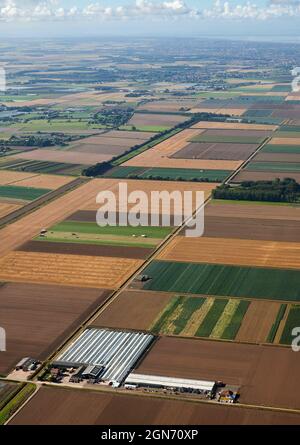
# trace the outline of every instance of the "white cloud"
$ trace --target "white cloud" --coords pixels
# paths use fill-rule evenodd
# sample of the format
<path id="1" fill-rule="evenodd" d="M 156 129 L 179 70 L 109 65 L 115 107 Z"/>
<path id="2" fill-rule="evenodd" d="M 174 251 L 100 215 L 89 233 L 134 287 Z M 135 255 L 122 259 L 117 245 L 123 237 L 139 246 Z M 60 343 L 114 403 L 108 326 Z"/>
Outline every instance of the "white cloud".
<path id="1" fill-rule="evenodd" d="M 154 18 L 169 19 L 183 18 L 196 19 L 249 20 L 265 20 L 283 17 L 300 17 L 300 0 L 269 0 L 268 4 L 264 6 L 260 6 L 250 1 L 232 5 L 229 0 L 216 0 L 211 8 L 192 8 L 183 0 L 133 0 L 125 6 L 120 5 L 112 7 L 104 3 L 109 0 L 103 0 L 103 3 L 96 2 L 92 2 L 83 8 L 76 5 L 76 0 L 74 0 L 74 5 L 68 8 L 63 6 L 63 2 L 59 0 L 0 0 L 0 21 L 27 21 L 31 20 L 40 21 L 55 21 L 83 19 L 88 20 L 99 20 L 136 19 Z"/>

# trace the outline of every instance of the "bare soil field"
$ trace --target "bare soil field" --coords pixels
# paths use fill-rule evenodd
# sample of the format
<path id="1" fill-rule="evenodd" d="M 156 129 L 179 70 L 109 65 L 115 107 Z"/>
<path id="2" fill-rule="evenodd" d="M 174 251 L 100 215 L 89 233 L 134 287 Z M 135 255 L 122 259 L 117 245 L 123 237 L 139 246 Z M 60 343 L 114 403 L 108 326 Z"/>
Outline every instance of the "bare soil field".
<path id="1" fill-rule="evenodd" d="M 5 281 L 16 281 L 34 283 L 44 283 L 86 287 L 113 289 L 117 288 L 144 262 L 141 260 L 124 258 L 102 257 L 47 253 L 14 251 L 0 259 L 0 280 Z"/>
<path id="2" fill-rule="evenodd" d="M 241 123 L 219 122 L 210 122 L 202 121 L 195 124 L 190 128 L 203 129 L 219 129 L 238 130 L 242 130 L 273 131 L 277 129 L 278 127 L 274 125 L 252 124 Z"/>
<path id="3" fill-rule="evenodd" d="M 282 138 L 274 137 L 270 140 L 269 144 L 274 145 L 300 145 L 300 138 L 291 138 L 293 137 L 287 138 Z"/>
<path id="4" fill-rule="evenodd" d="M 186 339 L 171 337 L 160 337 L 135 372 L 140 373 L 186 378 L 221 381 L 235 385 L 241 385 L 240 398 L 241 403 L 288 408 L 300 409 L 300 403 L 297 390 L 300 368 L 300 362 L 297 355 L 289 348 L 282 348 L 269 346 L 242 344 L 226 342 Z"/>
<path id="5" fill-rule="evenodd" d="M 264 161 L 277 162 L 300 162 L 300 154 L 282 153 L 275 153 L 259 152 L 253 159 L 253 161 Z"/>
<path id="6" fill-rule="evenodd" d="M 25 356 L 30 356 L 40 359 L 45 359 L 66 337 L 102 303 L 106 300 L 111 291 L 99 289 L 88 289 L 37 284 L 19 283 L 8 283 L 0 285 L 0 318 L 1 326 L 5 328 L 7 335 L 7 351 L 0 354 L 0 373 L 8 373 L 19 360 Z"/>
<path id="7" fill-rule="evenodd" d="M 207 263 L 214 264 L 227 264 L 249 266 L 271 267 L 289 269 L 300 269 L 300 244 L 273 241 L 251 240 L 223 238 L 208 238 L 204 237 L 194 238 L 182 236 L 176 236 L 156 259 L 163 260 Z"/>
<path id="8" fill-rule="evenodd" d="M 37 393 L 11 421 L 10 425 L 76 425 L 80 424 L 89 425 L 193 425 L 239 425 L 254 424 L 261 425 L 300 424 L 300 415 L 291 413 L 277 412 L 226 406 L 219 404 L 205 404 L 149 397 L 138 395 L 103 393 L 96 391 L 83 391 L 45 387 L 40 389 Z"/>
<path id="9" fill-rule="evenodd" d="M 148 248 L 136 247 L 120 246 L 106 245 L 86 244 L 67 242 L 34 241 L 30 241 L 19 247 L 21 248 L 17 250 L 25 252 L 37 252 L 48 253 L 63 254 L 76 255 L 109 257 L 139 259 L 145 259 L 152 253 L 152 249 Z"/>
<path id="10" fill-rule="evenodd" d="M 0 202 L 0 218 L 1 218 L 22 207 L 22 205 L 20 204 L 11 203 L 7 202 Z"/>
<path id="11" fill-rule="evenodd" d="M 133 117 L 129 120 L 128 125 L 132 125 L 137 127 L 142 126 L 161 126 L 172 127 L 179 123 L 181 123 L 188 119 L 188 117 L 179 115 L 149 114 L 139 113 L 135 113 Z"/>
<path id="12" fill-rule="evenodd" d="M 193 142 L 188 145 L 172 155 L 172 158 L 191 159 L 199 159 L 222 160 L 244 160 L 248 159 L 251 154 L 259 147 L 255 144 L 242 144 L 234 143 L 236 144 L 226 143 L 201 143 Z"/>
<path id="13" fill-rule="evenodd" d="M 18 172 L 6 170 L 1 170 L 0 177 L 0 185 L 9 185 L 29 178 L 33 178 L 38 175 L 31 173 L 22 172 Z"/>
<path id="14" fill-rule="evenodd" d="M 73 145 L 69 152 L 93 154 L 110 156 L 111 159 L 114 155 L 119 155 L 125 152 L 129 147 L 124 146 L 115 144 L 116 145 L 100 144 L 102 143 L 92 144 L 86 144 L 82 142 Z M 134 145 L 136 144 L 131 144 Z"/>
<path id="15" fill-rule="evenodd" d="M 116 183 L 116 181 L 104 180 L 91 180 L 70 192 L 19 220 L 3 228 L 0 233 L 0 256 L 12 250 L 27 241 L 38 235 L 41 229 L 49 227 L 65 218 L 76 210 L 81 208 L 93 202 L 96 209 L 96 195 L 107 187 L 112 183 Z"/>
<path id="16" fill-rule="evenodd" d="M 246 217 L 208 216 L 206 212 L 205 217 L 205 229 L 204 236 L 207 237 L 234 238 L 238 239 L 259 240 L 274 241 L 293 242 L 300 243 L 300 222 L 292 220 L 276 219 L 248 218 Z"/>
<path id="17" fill-rule="evenodd" d="M 39 149 L 24 153 L 24 152 L 10 157 L 10 159 L 21 159 L 43 161 L 60 162 L 64 163 L 88 165 L 93 164 L 111 159 L 111 156 L 107 155 L 88 153 L 73 152 L 69 151 L 64 151 L 45 149 Z"/>
<path id="18" fill-rule="evenodd" d="M 154 320 L 169 302 L 172 294 L 160 292 L 142 291 L 133 291 L 129 290 L 121 293 L 105 310 L 99 317 L 92 322 L 92 325 L 97 327 L 124 328 L 138 330 L 147 330 Z"/>
<path id="19" fill-rule="evenodd" d="M 122 130 L 112 130 L 102 136 L 104 137 L 108 136 L 111 138 L 116 138 L 126 142 L 126 139 L 137 139 L 143 141 L 147 140 L 154 135 L 155 135 L 155 132 L 134 131 L 132 130 L 128 131 Z"/>
<path id="20" fill-rule="evenodd" d="M 280 307 L 280 303 L 275 302 L 261 301 L 251 301 L 235 340 L 235 341 L 239 342 L 245 342 L 262 343 L 266 342 L 269 333 L 275 320 Z"/>
<path id="21" fill-rule="evenodd" d="M 272 116 L 272 117 L 286 119 L 299 119 L 300 117 L 300 108 L 292 110 L 288 110 L 280 109 L 273 111 Z"/>
<path id="22" fill-rule="evenodd" d="M 294 178 L 299 184 L 300 180 L 300 173 L 292 172 L 282 172 L 274 171 L 270 172 L 252 171 L 246 171 L 244 170 L 242 171 L 236 175 L 232 182 L 254 181 L 269 180 L 273 180 L 277 178 L 282 179 L 289 177 L 290 178 Z"/>
<path id="23" fill-rule="evenodd" d="M 225 199 L 224 201 L 212 201 L 206 206 L 205 211 L 206 216 L 211 217 L 215 216 L 218 217 L 232 217 L 243 218 L 268 219 L 274 219 L 285 220 L 285 222 L 292 221 L 300 221 L 300 207 L 291 205 L 285 206 L 280 205 L 257 204 L 249 202 L 245 203 L 241 202 L 231 203 L 227 203 Z M 244 225 L 244 222 L 240 223 Z"/>

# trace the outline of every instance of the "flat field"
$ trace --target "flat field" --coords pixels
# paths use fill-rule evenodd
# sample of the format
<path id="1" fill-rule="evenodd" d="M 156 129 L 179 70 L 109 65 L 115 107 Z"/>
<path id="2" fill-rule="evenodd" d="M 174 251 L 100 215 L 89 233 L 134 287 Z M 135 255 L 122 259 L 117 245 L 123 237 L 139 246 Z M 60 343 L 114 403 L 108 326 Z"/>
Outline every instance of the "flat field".
<path id="1" fill-rule="evenodd" d="M 74 329 L 109 296 L 109 290 L 79 288 L 37 284 L 19 283 L 5 283 L 0 286 L 0 300 L 1 326 L 5 328 L 7 335 L 7 352 L 1 352 L 0 359 L 0 373 L 7 374 L 19 360 L 25 356 L 30 356 L 40 359 L 45 359 L 67 336 Z"/>
<path id="2" fill-rule="evenodd" d="M 113 289 L 118 288 L 138 267 L 142 265 L 143 261 L 136 259 L 75 255 L 48 253 L 15 251 L 8 254 L 0 259 L 0 280 L 5 281 L 16 281 L 34 283 L 44 283 L 88 287 Z"/>
<path id="3" fill-rule="evenodd" d="M 159 260 L 176 261 L 196 263 L 226 264 L 250 266 L 269 267 L 291 269 L 300 269 L 300 243 L 290 243 L 271 241 L 253 240 L 210 237 L 201 237 L 195 238 L 183 236 L 177 236 L 168 245 L 157 257 Z"/>
<path id="4" fill-rule="evenodd" d="M 266 424 L 300 424 L 300 418 L 298 414 L 241 408 L 229 409 L 225 405 L 193 403 L 188 402 L 130 395 L 106 394 L 95 391 L 83 391 L 46 387 L 41 389 L 30 401 L 14 418 L 9 424 L 14 425 L 76 425 L 80 424 L 87 425 L 177 425 L 199 425 Z"/>
<path id="5" fill-rule="evenodd" d="M 171 337 L 161 337 L 154 345 L 148 354 L 138 367 L 136 372 L 157 375 L 220 381 L 235 385 L 240 385 L 241 403 L 299 409 L 300 407 L 298 394 L 296 390 L 300 369 L 300 362 L 296 354 L 289 348 L 275 348 L 271 346 L 254 345 L 194 339 L 186 339 Z M 282 391 L 281 384 L 284 380 L 285 384 L 285 391 Z"/>
<path id="6" fill-rule="evenodd" d="M 189 144 L 185 147 L 172 155 L 172 158 L 187 159 L 194 159 L 229 160 L 246 160 L 257 148 L 257 144 L 245 144 L 217 143 L 200 143 L 194 142 Z"/>
<path id="7" fill-rule="evenodd" d="M 300 301 L 300 280 L 299 271 L 282 269 L 249 267 L 208 264 L 201 264 L 166 261 L 154 261 L 144 269 L 143 273 L 153 278 L 144 284 L 144 289 L 147 290 L 190 293 L 221 296 L 244 297 L 248 298 L 277 300 L 296 301 Z"/>

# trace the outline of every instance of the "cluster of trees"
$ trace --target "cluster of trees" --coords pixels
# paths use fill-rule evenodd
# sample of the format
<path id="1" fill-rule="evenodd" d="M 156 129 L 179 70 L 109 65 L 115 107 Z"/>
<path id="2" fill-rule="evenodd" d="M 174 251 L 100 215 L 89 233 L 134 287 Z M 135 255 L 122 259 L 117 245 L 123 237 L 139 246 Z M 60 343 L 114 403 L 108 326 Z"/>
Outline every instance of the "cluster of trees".
<path id="1" fill-rule="evenodd" d="M 95 164 L 95 165 L 88 167 L 82 171 L 82 175 L 84 176 L 91 177 L 99 176 L 104 174 L 108 171 L 113 168 L 113 164 L 112 166 L 111 162 L 105 161 L 104 162 Z"/>
<path id="2" fill-rule="evenodd" d="M 224 184 L 216 188 L 213 192 L 212 196 L 216 199 L 242 200 L 253 201 L 282 202 L 296 202 L 300 201 L 300 185 L 293 178 L 286 178 L 282 180 L 278 179 L 271 181 L 244 181 L 238 186 L 232 186 Z"/>
<path id="3" fill-rule="evenodd" d="M 132 174 L 128 175 L 128 179 L 143 179 L 152 180 L 167 181 L 171 180 L 178 181 L 199 182 L 216 182 L 220 179 L 214 178 L 199 178 L 195 177 L 191 178 L 187 178 L 179 176 L 174 178 L 174 177 L 156 175 L 152 175 L 150 174 L 142 177 L 137 174 Z"/>
<path id="4" fill-rule="evenodd" d="M 125 108 L 125 107 L 114 107 L 101 110 L 99 113 L 95 114 L 92 123 L 98 124 L 115 127 L 118 127 L 127 123 L 127 122 L 132 116 L 134 112 L 134 109 L 130 107 Z"/>
<path id="5" fill-rule="evenodd" d="M 0 146 L 5 148 L 12 146 L 16 147 L 20 146 L 33 147 L 48 147 L 58 145 L 65 145 L 75 139 L 73 136 L 66 135 L 62 134 L 37 134 L 35 135 L 29 135 L 31 136 L 22 135 L 18 136 L 14 135 L 8 140 L 0 140 Z"/>

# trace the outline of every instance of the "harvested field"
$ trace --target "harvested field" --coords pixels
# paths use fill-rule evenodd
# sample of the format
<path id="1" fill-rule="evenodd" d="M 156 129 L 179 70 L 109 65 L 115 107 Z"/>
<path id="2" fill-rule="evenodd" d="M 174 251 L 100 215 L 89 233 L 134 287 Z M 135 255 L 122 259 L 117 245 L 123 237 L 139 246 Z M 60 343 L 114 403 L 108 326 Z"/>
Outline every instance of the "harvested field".
<path id="1" fill-rule="evenodd" d="M 181 115 L 167 114 L 159 114 L 135 113 L 128 123 L 128 125 L 134 126 L 138 128 L 138 127 L 151 126 L 172 127 L 187 120 L 189 118 Z"/>
<path id="2" fill-rule="evenodd" d="M 289 413 L 249 409 L 236 407 L 232 409 L 223 405 L 211 404 L 192 403 L 181 401 L 131 395 L 105 394 L 98 391 L 82 391 L 49 387 L 42 387 L 30 401 L 13 419 L 9 424 L 14 425 L 76 425 L 80 424 L 87 425 L 180 425 L 207 425 L 258 424 L 262 425 L 295 424 L 300 424 L 300 415 Z"/>
<path id="3" fill-rule="evenodd" d="M 15 185 L 26 187 L 43 188 L 53 190 L 59 188 L 71 182 L 74 178 L 64 176 L 41 174 L 36 175 L 28 174 L 30 177 L 20 180 L 15 181 L 14 184 Z M 10 172 L 16 175 L 18 172 Z M 2 170 L 1 175 L 2 177 Z"/>
<path id="4" fill-rule="evenodd" d="M 263 343 L 267 342 L 267 338 L 280 307 L 280 303 L 274 302 L 256 301 L 252 301 L 246 313 L 241 326 L 236 337 L 236 341 L 244 342 Z"/>
<path id="5" fill-rule="evenodd" d="M 17 172 L 6 170 L 1 170 L 0 177 L 0 185 L 7 185 L 12 184 L 16 182 L 23 181 L 29 178 L 33 178 L 36 176 L 31 173 L 23 172 Z"/>
<path id="6" fill-rule="evenodd" d="M 154 133 L 148 132 L 129 130 L 131 131 L 113 130 L 112 130 L 105 134 L 108 136 L 108 134 L 110 138 L 114 138 L 121 139 L 121 141 L 126 143 L 127 138 L 128 139 L 137 139 L 142 141 L 140 142 L 147 140 L 154 135 Z M 105 136 L 106 135 L 102 136 L 105 137 Z"/>
<path id="7" fill-rule="evenodd" d="M 264 203 L 240 202 L 237 201 L 233 203 L 231 202 L 213 200 L 206 206 L 205 211 L 207 217 L 232 217 L 252 219 L 255 214 L 255 219 L 272 219 L 285 220 L 285 224 L 291 221 L 300 221 L 300 206 L 294 205 L 289 205 L 283 206 L 279 204 L 269 205 Z M 244 224 L 244 220 L 241 224 Z"/>
<path id="8" fill-rule="evenodd" d="M 297 355 L 289 348 L 276 348 L 268 346 L 241 344 L 229 342 L 224 342 L 176 338 L 172 337 L 161 337 L 155 344 L 137 369 L 138 373 L 187 378 L 221 381 L 234 385 L 241 385 L 241 392 L 240 403 L 279 407 L 299 409 L 300 405 L 298 394 L 296 390 L 300 369 L 300 362 Z M 282 381 L 285 385 L 286 390 L 282 391 Z"/>
<path id="9" fill-rule="evenodd" d="M 143 273 L 150 276 L 151 280 L 147 281 L 143 287 L 146 290 L 176 292 L 221 296 L 229 296 L 243 298 L 249 298 L 294 301 L 299 301 L 300 297 L 300 276 L 297 270 L 235 266 L 212 264 L 205 264 L 164 261 L 154 261 L 144 269 Z"/>
<path id="10" fill-rule="evenodd" d="M 240 130 L 269 131 L 273 131 L 277 129 L 278 127 L 274 125 L 254 124 L 237 123 L 223 122 L 216 122 L 202 121 L 195 124 L 190 128 L 201 129 L 217 129 Z"/>
<path id="11" fill-rule="evenodd" d="M 140 259 L 145 259 L 151 254 L 152 250 L 151 248 L 134 247 L 123 246 L 105 245 L 83 244 L 68 242 L 35 241 L 30 241 L 19 247 L 21 248 L 17 250 L 25 252 L 37 252 L 48 253 L 63 254 L 76 255 L 110 257 Z"/>
<path id="12" fill-rule="evenodd" d="M 88 182 L 30 214 L 2 229 L 0 233 L 0 256 L 1 256 L 29 240 L 38 235 L 41 229 L 51 226 L 74 212 L 75 209 L 82 208 L 93 202 L 96 209 L 96 194 L 110 185 L 112 181 L 106 180 L 93 180 Z"/>
<path id="13" fill-rule="evenodd" d="M 87 165 L 94 164 L 112 159 L 110 155 L 81 153 L 59 150 L 42 149 L 38 149 L 25 153 L 23 152 L 10 157 L 12 159 L 32 160 L 41 161 L 46 161 L 62 163 L 77 164 Z"/>
<path id="14" fill-rule="evenodd" d="M 272 145 L 295 145 L 300 146 L 300 138 L 293 138 L 287 137 L 289 138 L 283 138 L 273 137 L 269 143 Z"/>
<path id="15" fill-rule="evenodd" d="M 248 159 L 251 154 L 257 149 L 257 145 L 253 144 L 242 144 L 220 143 L 200 143 L 194 142 L 189 144 L 185 147 L 172 155 L 172 158 L 191 159 L 203 159 L 226 160 L 244 160 Z"/>
<path id="16" fill-rule="evenodd" d="M 119 329 L 147 330 L 161 311 L 169 301 L 171 297 L 171 295 L 167 293 L 149 292 L 140 290 L 142 291 L 124 291 L 112 302 L 99 317 L 92 322 L 92 326 L 97 327 L 106 327 Z"/>
<path id="17" fill-rule="evenodd" d="M 254 181 L 273 180 L 278 179 L 276 178 L 283 179 L 284 179 L 288 177 L 291 178 L 295 179 L 299 184 L 300 180 L 300 172 L 294 172 L 288 171 L 284 172 L 278 171 L 256 171 L 244 170 L 242 171 L 236 175 L 232 182 Z"/>
<path id="18" fill-rule="evenodd" d="M 7 335 L 7 351 L 0 354 L 0 373 L 8 373 L 20 359 L 27 355 L 43 360 L 76 328 L 102 303 L 106 300 L 110 292 L 99 289 L 88 289 L 37 284 L 6 283 L 0 286 L 0 302 L 1 326 L 5 328 Z"/>
<path id="19" fill-rule="evenodd" d="M 253 161 L 261 161 L 269 163 L 270 162 L 277 162 L 282 163 L 280 162 L 293 163 L 298 163 L 299 165 L 300 159 L 300 151 L 299 154 L 295 153 L 296 154 L 284 152 L 282 153 L 263 152 L 259 152 L 253 159 Z"/>
<path id="20" fill-rule="evenodd" d="M 215 264 L 226 264 L 252 266 L 281 268 L 290 269 L 300 269 L 300 244 L 271 241 L 253 240 L 222 238 L 213 238 L 203 237 L 195 238 L 183 236 L 177 236 L 168 245 L 156 258 L 160 260 L 188 262 L 195 263 L 195 262 Z"/>
<path id="21" fill-rule="evenodd" d="M 237 217 L 223 216 L 209 216 L 209 211 L 207 206 L 205 214 L 205 227 L 204 236 L 207 237 L 243 239 L 254 240 L 276 241 L 300 243 L 300 221 L 279 219 L 280 215 L 278 215 L 278 219 L 248 218 L 246 215 L 241 217 L 238 215 Z M 236 208 L 238 214 L 240 209 Z"/>
<path id="22" fill-rule="evenodd" d="M 4 202 L 0 202 L 0 218 L 1 218 L 22 207 L 22 205 L 20 204 L 10 203 Z"/>
<path id="23" fill-rule="evenodd" d="M 101 257 L 78 255 L 43 253 L 15 251 L 8 254 L 0 259 L 0 280 L 5 281 L 17 281 L 33 283 L 63 284 L 64 285 L 114 289 L 119 287 L 143 262 L 142 260 L 123 258 Z"/>

